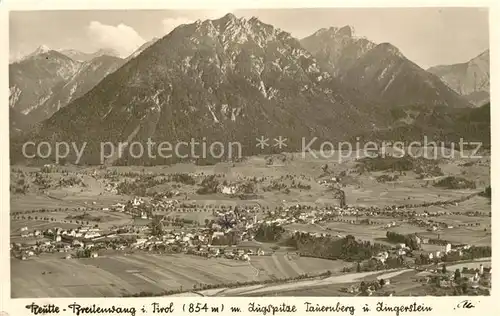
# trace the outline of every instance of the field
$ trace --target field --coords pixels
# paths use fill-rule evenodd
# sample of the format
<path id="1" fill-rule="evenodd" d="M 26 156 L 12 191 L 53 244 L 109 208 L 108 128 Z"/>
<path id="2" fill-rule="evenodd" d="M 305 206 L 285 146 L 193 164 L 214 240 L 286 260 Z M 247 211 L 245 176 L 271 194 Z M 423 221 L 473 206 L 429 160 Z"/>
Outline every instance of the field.
<path id="1" fill-rule="evenodd" d="M 12 212 L 26 211 L 42 209 L 74 208 L 83 207 L 107 207 L 115 203 L 127 201 L 129 197 L 114 195 L 102 195 L 92 196 L 76 194 L 70 195 L 66 195 L 59 197 L 56 199 L 41 195 L 29 194 L 27 195 L 11 195 L 10 203 Z"/>
<path id="2" fill-rule="evenodd" d="M 384 292 L 392 292 L 399 296 L 414 295 L 422 296 L 426 295 L 424 286 L 416 280 L 427 272 L 422 273 L 415 270 L 407 269 L 399 269 L 393 271 L 353 273 L 314 280 L 305 280 L 287 284 L 240 287 L 236 289 L 229 289 L 221 291 L 213 290 L 212 293 L 203 291 L 202 293 L 207 296 L 312 296 L 353 296 L 341 290 L 352 285 L 358 285 L 362 281 L 370 281 L 383 279 L 390 280 L 390 284 L 384 287 Z M 480 263 L 487 267 L 491 267 L 491 259 L 483 259 L 470 262 L 459 263 L 447 266 L 447 270 L 451 271 L 465 267 L 473 269 L 478 268 Z"/>
<path id="3" fill-rule="evenodd" d="M 318 259 L 300 258 L 295 260 L 284 257 L 287 255 L 255 257 L 251 263 L 222 259 L 207 259 L 199 257 L 184 255 L 158 255 L 142 253 L 138 254 L 104 256 L 91 259 L 62 259 L 62 254 L 43 255 L 38 258 L 22 261 L 15 259 L 11 260 L 12 286 L 12 297 L 113 297 L 144 292 L 160 293 L 165 290 L 191 289 L 198 284 L 220 284 L 277 278 L 292 277 L 302 273 L 314 274 L 337 269 L 342 266 L 341 262 Z"/>
<path id="4" fill-rule="evenodd" d="M 105 230 L 113 226 L 126 225 L 132 222 L 130 215 L 114 212 L 97 210 L 85 212 L 77 209 L 71 209 L 67 211 L 61 210 L 53 210 L 49 209 L 44 212 L 27 213 L 23 215 L 20 215 L 15 218 L 11 218 L 11 234 L 17 233 L 20 228 L 25 226 L 31 229 L 37 229 L 42 230 L 50 228 L 59 227 L 64 229 L 75 228 L 84 224 L 95 225 L 99 225 L 99 228 Z M 49 220 L 41 220 L 44 218 L 49 218 Z"/>
<path id="5" fill-rule="evenodd" d="M 251 265 L 255 268 L 259 270 L 259 275 L 266 276 L 272 279 L 276 278 L 280 279 L 282 278 L 295 277 L 306 274 L 318 274 L 329 270 L 333 272 L 341 270 L 345 266 L 349 266 L 351 265 L 341 260 L 327 260 L 314 258 L 297 257 L 293 255 L 279 255 L 265 256 L 252 258 Z"/>
<path id="6" fill-rule="evenodd" d="M 206 290 L 201 293 L 208 296 L 269 296 L 273 295 L 286 296 L 346 296 L 346 293 L 341 293 L 341 289 L 357 282 L 379 279 L 379 278 L 390 279 L 394 278 L 402 274 L 409 273 L 415 275 L 416 272 L 408 269 L 398 269 L 400 270 L 385 271 L 383 272 L 377 271 L 357 273 L 352 273 L 335 276 L 306 280 L 290 283 L 276 284 L 257 286 L 245 286 L 234 289 L 227 289 L 220 291 L 213 290 L 209 295 Z"/>
<path id="7" fill-rule="evenodd" d="M 394 185 L 389 184 L 370 183 L 366 182 L 363 188 L 351 187 L 346 188 L 347 203 L 351 205 L 366 206 L 377 206 L 381 207 L 389 205 L 399 205 L 418 204 L 422 203 L 456 199 L 473 193 L 473 191 L 467 190 L 441 190 L 431 187 L 423 188 L 419 185 L 414 185 L 406 187 L 401 184 Z"/>
<path id="8" fill-rule="evenodd" d="M 492 240 L 491 232 L 487 232 L 480 230 L 474 230 L 462 227 L 462 228 L 447 229 L 439 233 L 431 232 L 426 232 L 419 235 L 430 238 L 437 238 L 439 234 L 439 238 L 443 239 L 455 244 L 467 244 L 479 246 L 491 246 Z"/>

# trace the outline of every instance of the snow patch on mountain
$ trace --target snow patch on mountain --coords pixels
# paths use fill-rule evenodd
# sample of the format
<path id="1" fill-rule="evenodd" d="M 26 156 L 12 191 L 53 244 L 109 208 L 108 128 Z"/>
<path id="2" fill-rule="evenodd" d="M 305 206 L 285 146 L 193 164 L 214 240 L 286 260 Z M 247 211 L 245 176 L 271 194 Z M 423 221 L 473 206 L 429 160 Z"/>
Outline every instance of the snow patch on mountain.
<path id="1" fill-rule="evenodd" d="M 14 108 L 19 100 L 20 96 L 21 96 L 22 90 L 20 89 L 15 85 L 9 88 L 9 107 Z"/>
<path id="2" fill-rule="evenodd" d="M 212 115 L 213 119 L 215 123 L 219 123 L 220 122 L 215 114 L 214 110 L 215 106 L 210 104 L 208 105 L 207 106 L 207 107 Z"/>
<path id="3" fill-rule="evenodd" d="M 26 115 L 41 106 L 52 96 L 53 92 L 51 90 L 50 93 L 46 95 L 40 99 L 34 104 L 21 112 L 21 113 Z"/>

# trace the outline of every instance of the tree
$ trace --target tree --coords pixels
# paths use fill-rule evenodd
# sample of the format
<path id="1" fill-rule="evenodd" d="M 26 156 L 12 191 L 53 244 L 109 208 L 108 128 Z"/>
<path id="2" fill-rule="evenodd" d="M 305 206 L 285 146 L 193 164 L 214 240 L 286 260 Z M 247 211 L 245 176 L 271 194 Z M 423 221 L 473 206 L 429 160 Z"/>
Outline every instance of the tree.
<path id="1" fill-rule="evenodd" d="M 360 284 L 360 290 L 362 293 L 366 292 L 366 291 L 368 288 L 367 283 L 366 285 L 365 281 L 362 281 Z"/>
<path id="2" fill-rule="evenodd" d="M 163 226 L 161 222 L 160 217 L 156 216 L 157 217 L 154 217 L 150 225 L 151 229 L 151 235 L 155 236 L 159 236 L 163 235 Z"/>
<path id="3" fill-rule="evenodd" d="M 413 234 L 409 237 L 407 245 L 409 246 L 411 250 L 419 250 L 421 248 L 421 244 L 418 241 L 417 236 Z"/>
<path id="4" fill-rule="evenodd" d="M 326 164 L 322 166 L 322 169 L 323 173 L 326 173 L 328 169 L 328 164 Z"/>
<path id="5" fill-rule="evenodd" d="M 461 273 L 459 269 L 456 269 L 454 275 L 454 280 L 456 281 L 460 280 L 461 276 Z"/>
<path id="6" fill-rule="evenodd" d="M 467 283 L 463 282 L 465 283 L 462 283 L 461 287 L 462 289 L 462 293 L 465 294 L 467 293 Z"/>
<path id="7" fill-rule="evenodd" d="M 443 264 L 442 269 L 442 273 L 445 274 L 447 273 L 447 269 L 445 264 Z"/>

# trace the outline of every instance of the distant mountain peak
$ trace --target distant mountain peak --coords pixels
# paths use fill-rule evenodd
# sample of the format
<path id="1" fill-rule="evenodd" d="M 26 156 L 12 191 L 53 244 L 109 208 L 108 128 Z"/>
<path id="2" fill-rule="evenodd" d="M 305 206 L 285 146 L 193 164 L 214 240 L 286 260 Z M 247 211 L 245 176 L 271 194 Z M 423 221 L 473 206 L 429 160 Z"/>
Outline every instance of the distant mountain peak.
<path id="1" fill-rule="evenodd" d="M 448 65 L 440 65 L 429 68 L 428 71 L 436 75 L 451 88 L 461 95 L 462 95 L 477 106 L 481 105 L 488 101 L 490 96 L 490 67 L 489 48 L 466 62 Z"/>
<path id="2" fill-rule="evenodd" d="M 102 48 L 92 53 L 84 52 L 74 49 L 64 49 L 58 50 L 58 52 L 76 61 L 82 62 L 89 61 L 97 57 L 104 55 L 121 58 L 120 54 L 116 51 L 112 49 L 106 49 Z"/>
<path id="3" fill-rule="evenodd" d="M 239 24 L 247 22 L 244 18 L 237 18 L 234 14 L 230 13 L 229 13 L 220 18 L 212 21 L 221 26 L 221 28 L 225 29 L 237 24 Z M 211 20 L 206 20 L 208 21 L 204 21 L 204 22 L 208 22 Z"/>
<path id="4" fill-rule="evenodd" d="M 237 20 L 237 17 L 232 13 L 228 13 L 224 15 L 221 19 L 221 20 L 226 21 L 233 21 Z"/>
<path id="5" fill-rule="evenodd" d="M 337 34 L 338 34 L 342 36 L 346 36 L 351 37 L 354 35 L 354 28 L 352 26 L 346 25 L 338 30 Z"/>
<path id="6" fill-rule="evenodd" d="M 339 28 L 340 27 L 335 27 L 323 28 L 314 33 L 313 36 L 325 36 L 333 38 L 340 37 L 347 37 L 352 38 L 355 34 L 355 32 L 354 27 L 347 25 L 344 26 Z"/>
<path id="7" fill-rule="evenodd" d="M 274 41 L 278 38 L 290 40 L 291 36 L 290 34 L 263 22 L 256 18 L 247 19 L 242 17 L 238 18 L 232 14 L 227 14 L 223 17 L 218 19 L 212 20 L 197 21 L 193 23 L 177 27 L 174 32 L 183 32 L 183 37 L 197 38 L 195 41 L 208 38 L 219 38 L 222 44 L 226 46 L 230 43 L 236 43 L 241 44 L 249 42 L 256 43 L 261 46 L 270 41 Z"/>
<path id="8" fill-rule="evenodd" d="M 51 51 L 52 51 L 48 46 L 44 45 L 40 45 L 40 46 L 36 48 L 33 52 L 21 58 L 21 60 L 25 60 L 36 56 L 45 54 Z"/>
<path id="9" fill-rule="evenodd" d="M 43 45 L 41 45 L 31 54 L 41 54 L 49 52 L 51 50 L 48 46 L 41 44 Z"/>
<path id="10" fill-rule="evenodd" d="M 301 45 L 314 55 L 324 66 L 328 68 L 333 75 L 337 76 L 353 65 L 358 58 L 377 45 L 367 39 L 354 36 L 354 27 L 347 25 L 342 27 L 334 27 L 324 28 L 301 40 Z"/>
<path id="11" fill-rule="evenodd" d="M 120 55 L 116 50 L 109 48 L 101 48 L 94 54 L 98 56 L 103 55 L 108 55 L 114 57 L 120 57 Z"/>

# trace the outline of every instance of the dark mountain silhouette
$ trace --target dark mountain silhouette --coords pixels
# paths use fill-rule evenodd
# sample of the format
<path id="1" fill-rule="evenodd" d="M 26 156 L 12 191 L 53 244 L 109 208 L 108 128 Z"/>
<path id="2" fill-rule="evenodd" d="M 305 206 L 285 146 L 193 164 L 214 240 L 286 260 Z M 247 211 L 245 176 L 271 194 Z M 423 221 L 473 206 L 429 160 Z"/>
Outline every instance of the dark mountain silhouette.
<path id="1" fill-rule="evenodd" d="M 369 96 L 373 101 L 389 106 L 400 105 L 442 105 L 454 107 L 464 107 L 471 106 L 468 102 L 447 86 L 438 78 L 409 60 L 395 47 L 388 43 L 376 44 L 364 38 L 355 37 L 353 28 L 349 26 L 338 28 L 321 29 L 312 35 L 301 40 L 302 45 L 310 51 L 324 67 L 328 69 L 333 76 L 340 78 L 345 85 L 358 89 Z"/>

